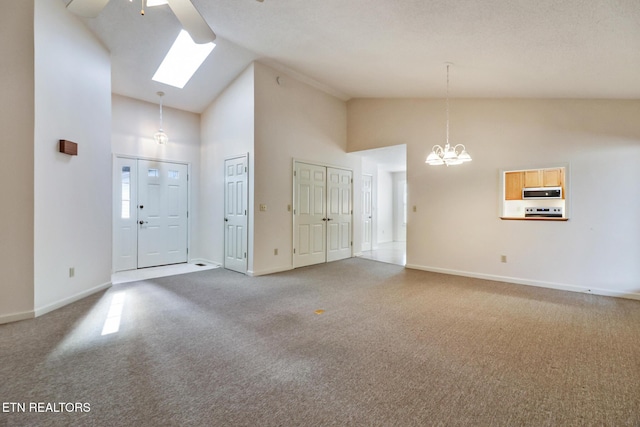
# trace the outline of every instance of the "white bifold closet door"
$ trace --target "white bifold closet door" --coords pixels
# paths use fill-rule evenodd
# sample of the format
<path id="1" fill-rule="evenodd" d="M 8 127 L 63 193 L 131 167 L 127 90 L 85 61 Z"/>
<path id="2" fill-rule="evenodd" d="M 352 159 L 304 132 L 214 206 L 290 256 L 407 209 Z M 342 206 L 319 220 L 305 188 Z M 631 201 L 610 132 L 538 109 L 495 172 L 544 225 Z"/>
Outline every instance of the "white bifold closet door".
<path id="1" fill-rule="evenodd" d="M 299 267 L 352 257 L 352 171 L 348 170 L 299 162 L 295 162 L 294 177 L 294 267 Z"/>

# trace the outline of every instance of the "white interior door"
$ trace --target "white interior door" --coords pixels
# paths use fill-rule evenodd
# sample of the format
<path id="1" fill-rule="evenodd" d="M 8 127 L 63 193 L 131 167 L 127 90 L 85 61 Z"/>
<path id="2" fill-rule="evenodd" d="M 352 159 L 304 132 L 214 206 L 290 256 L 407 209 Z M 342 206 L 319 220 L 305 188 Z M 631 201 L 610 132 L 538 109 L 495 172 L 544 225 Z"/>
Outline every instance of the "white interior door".
<path id="1" fill-rule="evenodd" d="M 145 160 L 138 160 L 138 268 L 187 262 L 188 186 L 188 165 Z"/>
<path id="2" fill-rule="evenodd" d="M 351 257 L 352 249 L 351 239 L 352 233 L 352 171 L 327 167 L 327 261 L 334 261 Z"/>
<path id="3" fill-rule="evenodd" d="M 117 157 L 114 162 L 113 185 L 113 266 L 114 272 L 137 269 L 137 239 L 138 233 L 137 210 L 137 160 Z"/>
<path id="4" fill-rule="evenodd" d="M 224 264 L 225 268 L 243 273 L 247 273 L 248 218 L 247 214 L 248 196 L 248 155 L 225 160 L 225 214 L 224 219 L 225 233 L 225 260 Z"/>
<path id="5" fill-rule="evenodd" d="M 296 162 L 294 176 L 294 267 L 299 267 L 326 262 L 326 227 L 327 223 L 326 210 L 326 167 Z"/>
<path id="6" fill-rule="evenodd" d="M 372 197 L 372 175 L 363 175 L 362 178 L 362 247 L 361 251 L 368 251 L 372 250 Z"/>

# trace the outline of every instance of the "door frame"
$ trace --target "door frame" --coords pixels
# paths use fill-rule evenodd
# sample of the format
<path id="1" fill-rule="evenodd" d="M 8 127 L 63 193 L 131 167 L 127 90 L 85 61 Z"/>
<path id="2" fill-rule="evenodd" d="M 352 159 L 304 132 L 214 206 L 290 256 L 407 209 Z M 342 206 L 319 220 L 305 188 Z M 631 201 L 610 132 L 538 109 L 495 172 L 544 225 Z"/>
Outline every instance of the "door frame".
<path id="1" fill-rule="evenodd" d="M 118 201 L 116 200 L 117 190 L 117 186 L 116 177 L 118 176 L 117 163 L 118 158 L 133 160 L 137 162 L 139 160 L 186 165 L 188 174 L 187 185 L 187 251 L 187 263 L 192 261 L 190 248 L 191 244 L 191 203 L 192 199 L 191 186 L 192 166 L 190 162 L 164 159 L 142 156 L 136 156 L 124 154 L 112 153 L 112 189 L 111 194 L 112 216 L 111 220 L 112 228 L 111 232 L 112 236 L 112 263 L 111 272 L 116 273 L 116 234 L 115 223 L 118 212 Z M 138 244 L 136 232 L 136 254 Z M 136 188 L 136 207 L 137 205 L 137 190 Z M 136 223 L 137 221 L 137 215 L 138 209 L 136 209 Z M 136 270 L 138 264 L 136 255 Z"/>
<path id="2" fill-rule="evenodd" d="M 350 240 L 351 244 L 350 255 L 351 259 L 354 255 L 354 248 L 353 243 L 355 223 L 354 222 L 354 172 L 352 168 L 312 160 L 308 160 L 297 158 L 292 158 L 291 181 L 292 185 L 291 189 L 292 193 L 292 202 L 293 202 L 291 210 L 292 226 L 291 257 L 291 264 L 292 268 L 296 269 L 295 258 L 296 254 L 294 252 L 297 235 L 296 230 L 295 212 L 296 202 L 296 179 L 295 172 L 297 163 L 302 163 L 329 168 L 339 169 L 352 172 L 352 179 L 350 196 L 351 209 L 351 221 Z M 327 250 L 326 245 L 326 229 L 325 232 L 325 254 Z M 327 262 L 325 255 L 325 263 Z"/>

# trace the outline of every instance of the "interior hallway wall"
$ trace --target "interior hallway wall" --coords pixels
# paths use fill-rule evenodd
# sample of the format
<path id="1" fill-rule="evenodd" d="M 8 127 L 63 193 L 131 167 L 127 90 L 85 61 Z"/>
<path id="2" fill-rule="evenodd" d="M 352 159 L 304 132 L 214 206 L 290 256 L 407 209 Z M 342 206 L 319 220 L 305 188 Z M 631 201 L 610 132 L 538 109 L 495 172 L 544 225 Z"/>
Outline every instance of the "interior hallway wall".
<path id="1" fill-rule="evenodd" d="M 35 102 L 34 93 L 34 0 L 28 0 L 3 2 L 0 18 L 0 53 L 3 59 L 0 63 L 0 89 L 4 106 L 0 114 L 0 125 L 3 130 L 3 148 L 8 150 L 0 158 L 0 178 L 4 184 L 2 193 L 3 201 L 0 216 L 0 267 L 3 276 L 0 287 L 0 323 L 33 317 L 34 301 L 34 264 L 33 260 L 34 242 L 34 129 Z"/>
<path id="2" fill-rule="evenodd" d="M 407 176 L 409 187 L 409 208 L 407 246 L 408 267 L 577 291 L 640 298 L 640 223 L 637 219 L 640 208 L 640 200 L 636 196 L 640 179 L 640 100 L 476 99 L 456 99 L 450 104 L 451 143 L 464 143 L 473 158 L 471 163 L 454 167 L 430 167 L 423 162 L 434 143 L 443 143 L 445 136 L 445 104 L 443 99 L 355 99 L 348 102 L 349 152 L 407 143 Z M 568 222 L 512 221 L 500 219 L 500 170 L 537 168 L 561 163 L 570 163 L 570 189 L 571 217 Z M 508 263 L 501 263 L 500 256 L 506 254 Z M 453 230 L 462 238 L 451 238 Z"/>
<path id="3" fill-rule="evenodd" d="M 406 172 L 392 172 L 393 188 L 393 240 L 396 241 L 402 242 L 406 241 L 406 224 L 404 221 L 405 217 L 404 212 L 404 197 L 406 181 Z"/>
<path id="4" fill-rule="evenodd" d="M 393 177 L 391 173 L 385 170 L 378 169 L 378 179 L 376 191 L 377 193 L 377 243 L 384 243 L 393 241 L 394 226 L 393 217 L 394 206 Z"/>

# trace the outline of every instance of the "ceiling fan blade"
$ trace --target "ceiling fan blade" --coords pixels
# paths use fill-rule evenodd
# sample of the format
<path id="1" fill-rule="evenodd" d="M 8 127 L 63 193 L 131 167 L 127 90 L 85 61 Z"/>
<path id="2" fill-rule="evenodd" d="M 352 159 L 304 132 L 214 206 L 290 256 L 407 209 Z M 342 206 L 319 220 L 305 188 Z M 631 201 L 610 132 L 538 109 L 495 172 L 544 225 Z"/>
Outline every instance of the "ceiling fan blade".
<path id="1" fill-rule="evenodd" d="M 74 13 L 74 14 L 89 18 L 93 18 L 97 17 L 101 10 L 105 7 L 109 0 L 71 0 L 71 2 L 67 5 L 67 9 Z"/>
<path id="2" fill-rule="evenodd" d="M 172 10 L 184 28 L 189 34 L 195 43 L 199 43 L 199 44 L 212 42 L 217 37 L 197 10 L 190 0 L 168 0 L 169 5 Z"/>

